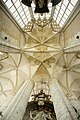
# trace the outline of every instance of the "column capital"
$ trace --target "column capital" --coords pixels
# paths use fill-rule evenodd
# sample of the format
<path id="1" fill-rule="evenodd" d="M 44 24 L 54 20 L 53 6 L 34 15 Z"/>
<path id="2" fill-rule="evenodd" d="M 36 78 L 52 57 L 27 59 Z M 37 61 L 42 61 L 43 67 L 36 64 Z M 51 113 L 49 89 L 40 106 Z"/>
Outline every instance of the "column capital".
<path id="1" fill-rule="evenodd" d="M 32 79 L 31 82 L 33 85 L 34 87 L 35 83 Z"/>
<path id="2" fill-rule="evenodd" d="M 56 78 L 55 78 L 51 80 L 50 79 L 49 84 L 54 84 L 58 82 Z"/>

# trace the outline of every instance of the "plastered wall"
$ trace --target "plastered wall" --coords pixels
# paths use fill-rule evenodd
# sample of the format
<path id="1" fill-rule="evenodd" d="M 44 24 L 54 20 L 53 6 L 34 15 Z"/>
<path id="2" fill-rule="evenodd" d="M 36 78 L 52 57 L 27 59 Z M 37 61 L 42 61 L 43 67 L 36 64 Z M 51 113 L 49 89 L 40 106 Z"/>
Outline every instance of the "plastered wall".
<path id="1" fill-rule="evenodd" d="M 23 33 L 14 23 L 13 21 L 12 23 L 12 21 L 8 15 L 1 9 L 0 10 L 0 32 L 3 31 L 15 39 L 16 39 L 19 46 L 22 47 L 25 45 L 25 37 Z"/>
<path id="2" fill-rule="evenodd" d="M 66 28 L 64 31 L 65 39 L 66 41 L 75 36 L 75 34 L 76 36 L 78 32 L 79 34 L 80 30 L 80 5 L 79 5 L 75 13 L 76 13 L 77 13 L 77 14 L 76 15 L 70 23 Z M 77 11 L 79 11 L 78 14 Z"/>

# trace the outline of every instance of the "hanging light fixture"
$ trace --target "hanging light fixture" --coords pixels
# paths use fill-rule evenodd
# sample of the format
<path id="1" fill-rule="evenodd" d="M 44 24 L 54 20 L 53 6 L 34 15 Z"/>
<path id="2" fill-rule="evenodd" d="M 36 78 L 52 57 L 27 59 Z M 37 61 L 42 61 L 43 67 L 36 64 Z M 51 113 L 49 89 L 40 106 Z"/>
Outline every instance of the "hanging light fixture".
<path id="1" fill-rule="evenodd" d="M 48 0 L 34 0 L 35 6 L 36 6 L 34 12 L 35 13 L 39 13 L 43 14 L 44 13 L 48 13 L 49 12 L 48 5 Z M 27 6 L 30 7 L 31 7 L 32 0 L 22 0 L 22 3 Z M 52 4 L 52 6 L 55 6 L 61 2 L 61 0 L 51 0 Z"/>
<path id="2" fill-rule="evenodd" d="M 48 0 L 35 0 L 36 7 L 34 13 L 48 13 L 49 11 L 47 4 L 48 6 Z"/>
<path id="3" fill-rule="evenodd" d="M 31 7 L 32 0 L 22 0 L 22 3 L 27 6 L 30 7 Z"/>

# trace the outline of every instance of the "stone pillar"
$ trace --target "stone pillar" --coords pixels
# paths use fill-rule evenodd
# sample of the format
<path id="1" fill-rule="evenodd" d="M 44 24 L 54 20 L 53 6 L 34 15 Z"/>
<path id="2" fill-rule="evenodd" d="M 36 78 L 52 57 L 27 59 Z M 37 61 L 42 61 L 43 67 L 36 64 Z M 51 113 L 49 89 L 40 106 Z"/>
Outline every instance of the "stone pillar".
<path id="1" fill-rule="evenodd" d="M 15 96 L 11 102 L 8 106 L 7 108 L 3 113 L 3 118 L 2 116 L 1 120 L 22 120 L 23 116 L 24 115 L 27 104 L 32 90 L 34 86 L 34 85 L 33 81 L 26 81 L 22 86 Z"/>
<path id="2" fill-rule="evenodd" d="M 13 95 L 9 95 L 9 97 L 8 95 L 4 103 L 0 108 L 0 112 L 2 112 L 3 113 L 7 108 L 9 104 L 12 100 L 14 96 Z"/>
<path id="3" fill-rule="evenodd" d="M 69 96 L 68 97 L 68 98 L 70 101 L 73 107 L 76 108 L 78 113 L 80 114 L 80 101 L 73 95 Z"/>
<path id="4" fill-rule="evenodd" d="M 53 80 L 54 81 L 50 81 L 49 86 L 50 88 L 50 92 L 54 106 L 55 111 L 57 119 L 58 120 L 77 120 L 77 115 L 70 103 L 61 89 L 58 84 L 58 82 Z"/>

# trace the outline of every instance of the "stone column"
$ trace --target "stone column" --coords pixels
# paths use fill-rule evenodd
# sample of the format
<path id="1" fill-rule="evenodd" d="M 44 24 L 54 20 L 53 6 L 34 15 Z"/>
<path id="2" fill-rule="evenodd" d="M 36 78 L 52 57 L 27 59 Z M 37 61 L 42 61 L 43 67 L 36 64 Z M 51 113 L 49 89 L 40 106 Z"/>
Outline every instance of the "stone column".
<path id="1" fill-rule="evenodd" d="M 80 114 L 80 101 L 73 95 L 69 96 L 68 97 L 68 98 L 70 101 L 73 107 L 76 108 L 78 113 Z"/>
<path id="2" fill-rule="evenodd" d="M 70 103 L 61 89 L 58 84 L 58 82 L 53 80 L 54 81 L 50 81 L 49 86 L 50 88 L 50 92 L 54 106 L 55 111 L 57 119 L 58 120 L 77 120 L 77 115 Z"/>
<path id="3" fill-rule="evenodd" d="M 4 103 L 0 108 L 0 112 L 2 112 L 3 113 L 7 108 L 9 104 L 12 100 L 14 96 L 13 95 L 9 95 L 9 97 L 8 95 Z"/>
<path id="4" fill-rule="evenodd" d="M 3 113 L 3 118 L 2 116 L 1 120 L 22 120 L 23 116 L 25 112 L 28 101 L 32 90 L 34 86 L 34 85 L 33 81 L 26 81 L 22 86 L 15 96 L 11 102 L 8 106 L 7 108 Z"/>

